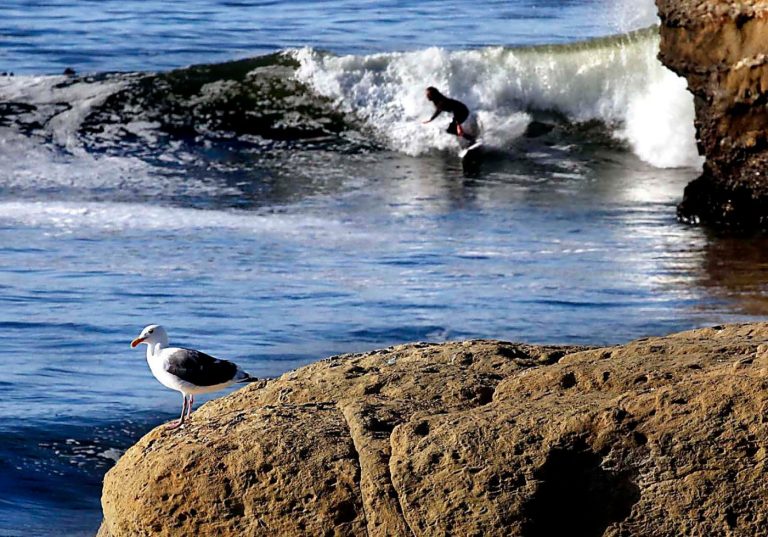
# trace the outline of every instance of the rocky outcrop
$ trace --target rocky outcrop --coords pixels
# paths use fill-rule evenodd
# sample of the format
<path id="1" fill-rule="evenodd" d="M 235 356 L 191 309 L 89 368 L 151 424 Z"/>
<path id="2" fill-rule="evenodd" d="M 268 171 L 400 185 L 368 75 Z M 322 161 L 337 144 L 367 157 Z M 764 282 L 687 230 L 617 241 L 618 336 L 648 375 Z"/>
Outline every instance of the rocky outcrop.
<path id="1" fill-rule="evenodd" d="M 678 215 L 683 221 L 750 228 L 768 227 L 768 89 L 768 0 L 748 0 L 740 2 L 721 0 L 656 0 L 661 20 L 661 61 L 678 74 L 685 77 L 695 100 L 697 141 L 701 152 L 706 158 L 703 175 L 686 187 L 683 201 L 678 208 Z"/>
<path id="2" fill-rule="evenodd" d="M 104 512 L 103 536 L 178 535 L 328 535 L 597 536 L 762 535 L 768 522 L 768 469 L 766 465 L 768 382 L 768 323 L 710 328 L 599 349 L 533 346 L 491 341 L 406 345 L 364 354 L 333 357 L 203 405 L 182 430 L 155 429 L 127 451 L 105 478 L 102 501 Z"/>

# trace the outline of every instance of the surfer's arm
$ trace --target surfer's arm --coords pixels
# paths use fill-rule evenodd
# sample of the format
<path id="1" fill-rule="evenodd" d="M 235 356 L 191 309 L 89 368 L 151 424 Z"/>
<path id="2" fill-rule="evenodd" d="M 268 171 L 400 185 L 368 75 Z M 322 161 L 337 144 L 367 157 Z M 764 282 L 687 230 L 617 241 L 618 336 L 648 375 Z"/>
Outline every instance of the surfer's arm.
<path id="1" fill-rule="evenodd" d="M 437 108 L 431 117 L 427 120 L 423 121 L 424 124 L 428 123 L 432 121 L 441 114 L 443 110 L 439 108 Z"/>

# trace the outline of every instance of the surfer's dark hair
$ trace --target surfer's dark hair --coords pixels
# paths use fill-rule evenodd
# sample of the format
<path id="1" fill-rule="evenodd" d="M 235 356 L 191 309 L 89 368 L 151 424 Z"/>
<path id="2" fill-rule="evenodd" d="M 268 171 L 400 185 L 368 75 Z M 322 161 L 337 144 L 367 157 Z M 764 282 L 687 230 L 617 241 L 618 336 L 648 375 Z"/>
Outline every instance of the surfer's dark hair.
<path id="1" fill-rule="evenodd" d="M 426 96 L 429 101 L 434 102 L 445 100 L 447 98 L 436 88 L 431 86 L 426 89 Z"/>

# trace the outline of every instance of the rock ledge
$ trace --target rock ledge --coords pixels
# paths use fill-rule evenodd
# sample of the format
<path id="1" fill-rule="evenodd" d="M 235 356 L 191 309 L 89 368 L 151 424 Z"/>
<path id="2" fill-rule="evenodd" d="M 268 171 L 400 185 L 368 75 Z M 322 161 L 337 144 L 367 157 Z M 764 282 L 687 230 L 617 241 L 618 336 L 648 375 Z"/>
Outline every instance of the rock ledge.
<path id="1" fill-rule="evenodd" d="M 768 502 L 766 399 L 768 356 L 768 323 L 703 329 L 606 348 L 535 346 L 492 341 L 404 345 L 370 353 L 330 358 L 203 405 L 184 430 L 155 429 L 128 450 L 104 479 L 102 535 L 112 537 L 155 535 L 456 535 L 595 536 L 764 535 Z"/>

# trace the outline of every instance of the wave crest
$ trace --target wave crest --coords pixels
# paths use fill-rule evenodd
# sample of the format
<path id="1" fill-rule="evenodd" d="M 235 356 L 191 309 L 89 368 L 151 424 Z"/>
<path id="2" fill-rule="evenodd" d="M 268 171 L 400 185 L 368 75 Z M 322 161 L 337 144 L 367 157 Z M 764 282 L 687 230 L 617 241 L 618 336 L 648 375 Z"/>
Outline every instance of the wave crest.
<path id="1" fill-rule="evenodd" d="M 659 40 L 656 27 L 619 36 L 568 45 L 515 48 L 492 47 L 475 50 L 450 52 L 440 48 L 365 56 L 332 56 L 309 49 L 295 51 L 294 56 L 300 65 L 296 76 L 320 94 L 332 100 L 343 111 L 354 114 L 366 122 L 389 147 L 415 155 L 434 149 L 447 149 L 455 146 L 455 141 L 439 128 L 425 127 L 418 121 L 432 115 L 431 105 L 424 98 L 424 87 L 432 85 L 467 103 L 477 114 L 484 128 L 486 142 L 498 147 L 505 147 L 523 134 L 528 124 L 541 112 L 555 113 L 570 122 L 602 122 L 616 138 L 626 142 L 641 159 L 657 167 L 699 166 L 701 162 L 695 144 L 693 98 L 687 91 L 685 82 L 663 66 L 656 58 Z"/>

